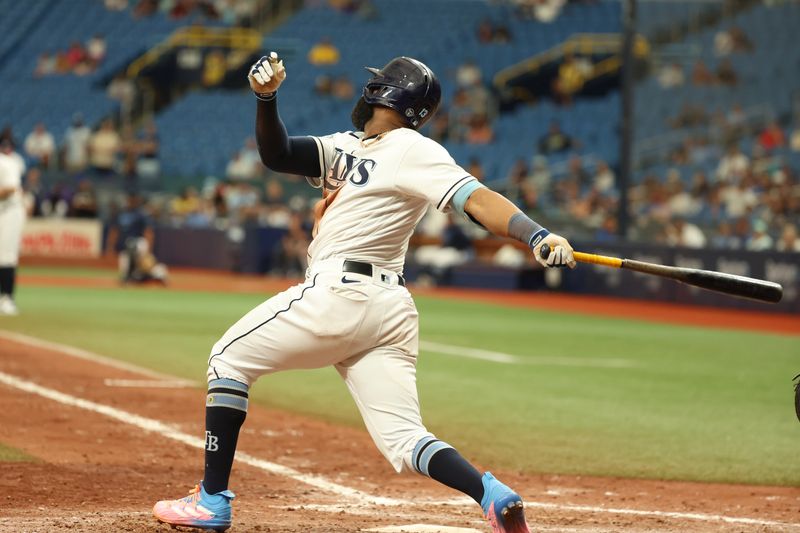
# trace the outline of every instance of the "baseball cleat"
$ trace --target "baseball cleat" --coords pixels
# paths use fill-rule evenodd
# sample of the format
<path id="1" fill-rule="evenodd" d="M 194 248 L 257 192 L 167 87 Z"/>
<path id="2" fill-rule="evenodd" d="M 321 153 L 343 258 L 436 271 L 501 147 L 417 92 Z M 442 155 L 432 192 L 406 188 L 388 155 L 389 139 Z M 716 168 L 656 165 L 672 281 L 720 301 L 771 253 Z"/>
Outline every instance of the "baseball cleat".
<path id="1" fill-rule="evenodd" d="M 7 296 L 0 296 L 0 315 L 15 316 L 19 314 L 19 312 L 13 299 Z"/>
<path id="2" fill-rule="evenodd" d="M 206 493 L 201 483 L 193 488 L 188 497 L 176 500 L 166 500 L 157 502 L 153 509 L 153 514 L 159 521 L 174 526 L 184 526 L 221 532 L 230 528 L 232 515 L 231 500 L 236 496 L 229 490 L 210 495 Z"/>
<path id="3" fill-rule="evenodd" d="M 481 504 L 485 517 L 491 525 L 493 533 L 530 533 L 525 518 L 523 504 L 521 497 L 494 477 L 491 473 L 486 472 L 483 477 L 484 494 Z"/>

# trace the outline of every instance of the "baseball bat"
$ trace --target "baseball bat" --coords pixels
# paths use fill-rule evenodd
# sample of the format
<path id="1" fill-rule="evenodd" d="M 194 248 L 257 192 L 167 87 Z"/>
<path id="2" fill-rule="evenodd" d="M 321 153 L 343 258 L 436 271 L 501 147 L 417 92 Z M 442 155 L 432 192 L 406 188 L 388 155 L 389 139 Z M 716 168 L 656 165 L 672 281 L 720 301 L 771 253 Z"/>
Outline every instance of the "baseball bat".
<path id="1" fill-rule="evenodd" d="M 776 283 L 753 278 L 712 271 L 663 265 L 628 259 L 579 252 L 574 251 L 574 259 L 579 262 L 626 269 L 676 280 L 683 283 L 708 290 L 770 303 L 776 303 L 781 300 L 783 292 L 782 286 Z M 545 259 L 549 256 L 551 250 L 548 244 L 543 244 L 539 254 Z"/>

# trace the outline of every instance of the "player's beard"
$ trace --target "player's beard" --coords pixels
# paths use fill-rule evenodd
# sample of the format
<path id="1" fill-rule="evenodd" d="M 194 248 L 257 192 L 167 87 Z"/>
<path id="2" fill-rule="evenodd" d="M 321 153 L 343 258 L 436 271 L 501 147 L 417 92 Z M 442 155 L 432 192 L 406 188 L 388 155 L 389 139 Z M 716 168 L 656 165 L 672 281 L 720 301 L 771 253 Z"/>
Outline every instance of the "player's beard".
<path id="1" fill-rule="evenodd" d="M 374 111 L 372 106 L 366 102 L 363 96 L 361 96 L 356 103 L 351 113 L 351 120 L 353 125 L 357 131 L 364 131 L 365 124 L 372 118 Z"/>

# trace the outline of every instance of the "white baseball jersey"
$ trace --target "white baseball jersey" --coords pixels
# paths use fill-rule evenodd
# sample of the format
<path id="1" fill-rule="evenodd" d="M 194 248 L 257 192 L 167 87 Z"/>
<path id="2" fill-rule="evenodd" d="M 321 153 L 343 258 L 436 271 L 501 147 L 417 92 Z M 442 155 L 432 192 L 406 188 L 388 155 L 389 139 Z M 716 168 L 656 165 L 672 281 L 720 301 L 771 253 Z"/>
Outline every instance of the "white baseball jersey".
<path id="1" fill-rule="evenodd" d="M 22 191 L 22 179 L 25 169 L 25 163 L 21 156 L 14 151 L 10 154 L 0 153 L 0 189 L 12 187 L 16 190 L 8 197 L 0 200 L 0 267 L 16 266 L 18 260 L 20 243 L 25 216 Z"/>
<path id="2" fill-rule="evenodd" d="M 318 144 L 322 179 L 315 182 L 324 187 L 330 203 L 318 224 L 316 235 L 309 248 L 309 263 L 337 257 L 363 261 L 401 274 L 410 236 L 430 205 L 444 212 L 453 195 L 463 185 L 476 179 L 458 165 L 441 145 L 412 129 L 401 128 L 390 131 L 372 139 L 362 140 L 363 132 L 338 133 L 323 137 L 313 137 Z"/>

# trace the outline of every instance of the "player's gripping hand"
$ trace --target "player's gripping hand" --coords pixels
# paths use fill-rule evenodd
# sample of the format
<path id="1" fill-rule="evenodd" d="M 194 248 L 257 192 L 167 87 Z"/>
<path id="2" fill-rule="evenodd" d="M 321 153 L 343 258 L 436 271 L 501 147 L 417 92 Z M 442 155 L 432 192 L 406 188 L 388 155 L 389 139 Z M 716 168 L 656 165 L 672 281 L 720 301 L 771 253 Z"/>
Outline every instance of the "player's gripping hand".
<path id="1" fill-rule="evenodd" d="M 272 96 L 286 78 L 286 71 L 282 60 L 280 60 L 275 52 L 271 52 L 269 56 L 264 56 L 255 63 L 249 70 L 248 78 L 251 88 L 257 96 L 262 97 Z"/>
<path id="2" fill-rule="evenodd" d="M 532 249 L 536 260 L 545 267 L 560 267 L 567 266 L 572 269 L 577 265 L 573 255 L 573 248 L 566 239 L 556 234 L 550 233 L 545 237 Z M 542 248 L 545 243 L 549 248 L 549 253 L 542 254 Z"/>

